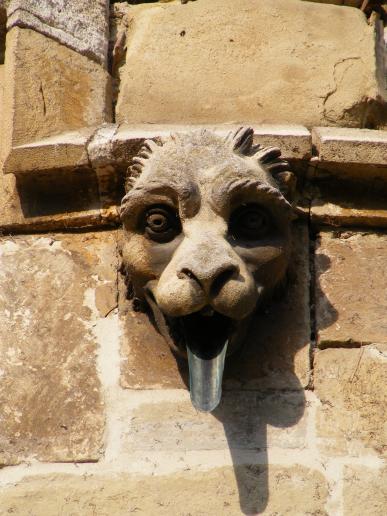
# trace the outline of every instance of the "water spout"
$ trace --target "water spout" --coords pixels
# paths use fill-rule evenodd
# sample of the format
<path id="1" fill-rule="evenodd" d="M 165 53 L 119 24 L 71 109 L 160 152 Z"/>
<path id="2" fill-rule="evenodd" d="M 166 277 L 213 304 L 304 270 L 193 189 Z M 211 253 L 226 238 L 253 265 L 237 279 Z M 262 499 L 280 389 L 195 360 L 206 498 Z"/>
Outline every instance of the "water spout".
<path id="1" fill-rule="evenodd" d="M 190 395 L 193 406 L 198 410 L 204 412 L 211 412 L 217 407 L 221 399 L 222 391 L 222 381 L 226 354 L 227 352 L 228 340 L 226 340 L 223 345 L 210 355 L 204 355 L 191 347 L 187 346 L 189 369 Z"/>

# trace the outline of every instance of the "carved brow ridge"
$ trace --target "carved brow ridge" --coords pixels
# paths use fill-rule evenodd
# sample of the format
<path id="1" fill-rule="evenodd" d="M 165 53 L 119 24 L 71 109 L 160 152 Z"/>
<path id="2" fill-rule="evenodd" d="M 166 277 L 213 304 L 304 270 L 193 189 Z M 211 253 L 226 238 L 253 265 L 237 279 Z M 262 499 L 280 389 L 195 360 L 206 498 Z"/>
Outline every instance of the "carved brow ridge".
<path id="1" fill-rule="evenodd" d="M 221 206 L 228 202 L 231 197 L 237 193 L 245 190 L 249 190 L 253 189 L 261 193 L 270 198 L 271 202 L 276 205 L 287 211 L 292 211 L 291 205 L 285 198 L 278 188 L 256 178 L 242 178 L 238 177 L 222 185 L 216 185 L 212 191 L 212 198 L 215 203 Z"/>
<path id="2" fill-rule="evenodd" d="M 149 202 L 149 198 L 153 196 L 166 196 L 175 202 L 177 199 L 183 212 L 187 214 L 198 211 L 200 204 L 200 197 L 198 189 L 193 183 L 180 183 L 173 181 L 164 182 L 162 181 L 152 180 L 144 184 L 138 185 L 131 189 L 124 197 L 121 204 L 121 217 L 127 216 L 133 207 L 143 203 L 142 201 Z"/>

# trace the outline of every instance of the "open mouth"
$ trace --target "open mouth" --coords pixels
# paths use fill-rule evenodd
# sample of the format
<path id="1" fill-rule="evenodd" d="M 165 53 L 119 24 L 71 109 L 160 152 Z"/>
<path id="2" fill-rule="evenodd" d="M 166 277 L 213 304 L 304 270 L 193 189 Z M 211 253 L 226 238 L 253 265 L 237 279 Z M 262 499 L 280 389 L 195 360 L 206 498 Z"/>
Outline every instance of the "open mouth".
<path id="1" fill-rule="evenodd" d="M 220 402 L 222 391 L 222 382 L 225 360 L 230 337 L 233 331 L 233 320 L 215 311 L 208 306 L 197 312 L 181 317 L 167 319 L 168 324 L 172 338 L 180 351 L 187 355 L 189 367 L 190 395 L 194 407 L 203 412 L 212 412 Z"/>
<path id="2" fill-rule="evenodd" d="M 188 358 L 189 372 L 190 394 L 192 403 L 197 410 L 205 412 L 211 412 L 218 406 L 222 393 L 222 382 L 226 355 L 228 349 L 233 347 L 233 341 L 237 331 L 238 323 L 232 319 L 217 312 L 209 305 L 196 312 L 180 317 L 171 317 L 161 312 L 151 291 L 147 290 L 145 295 L 152 310 L 154 321 L 161 333 L 177 353 Z"/>
<path id="3" fill-rule="evenodd" d="M 215 311 L 211 307 L 207 306 L 200 311 L 185 316 L 173 318 L 166 318 L 172 339 L 180 352 L 186 356 L 187 349 L 203 360 L 209 360 L 217 356 L 233 331 L 234 327 L 232 319 Z"/>

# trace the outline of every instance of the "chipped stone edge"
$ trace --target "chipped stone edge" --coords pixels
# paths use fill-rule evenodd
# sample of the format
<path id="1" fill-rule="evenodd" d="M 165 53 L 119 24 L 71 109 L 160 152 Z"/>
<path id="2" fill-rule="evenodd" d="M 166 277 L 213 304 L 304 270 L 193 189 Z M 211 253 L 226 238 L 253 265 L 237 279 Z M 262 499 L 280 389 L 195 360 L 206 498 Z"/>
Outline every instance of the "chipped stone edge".
<path id="1" fill-rule="evenodd" d="M 77 131 L 67 132 L 12 148 L 4 162 L 4 173 L 22 174 L 47 169 L 47 162 L 56 163 L 55 168 L 75 167 L 88 162 L 92 168 L 109 165 L 124 164 L 132 157 L 144 140 L 167 136 L 174 132 L 190 131 L 208 128 L 221 135 L 225 135 L 230 131 L 237 129 L 241 125 L 167 125 L 145 124 L 141 125 L 113 124 L 106 123 L 98 127 L 87 128 Z M 322 127 L 313 128 L 311 132 L 303 126 L 293 125 L 253 125 L 255 142 L 264 145 L 280 145 L 284 159 L 305 161 L 316 167 L 319 163 L 358 164 L 378 166 L 387 171 L 387 132 L 380 130 Z M 30 156 L 38 151 L 44 151 L 46 159 L 41 158 L 31 162 Z M 69 156 L 61 157 L 60 149 L 71 149 L 74 157 Z"/>
<path id="2" fill-rule="evenodd" d="M 86 42 L 73 36 L 62 29 L 49 25 L 27 10 L 17 6 L 13 11 L 8 13 L 7 28 L 8 31 L 15 27 L 31 29 L 51 38 L 59 43 L 68 47 L 80 54 L 102 65 L 107 68 L 108 41 L 107 34 L 100 35 L 96 34 L 94 36 L 97 41 L 94 49 Z M 109 16 L 108 7 L 107 5 L 105 16 Z M 11 4 L 10 9 L 13 8 Z"/>

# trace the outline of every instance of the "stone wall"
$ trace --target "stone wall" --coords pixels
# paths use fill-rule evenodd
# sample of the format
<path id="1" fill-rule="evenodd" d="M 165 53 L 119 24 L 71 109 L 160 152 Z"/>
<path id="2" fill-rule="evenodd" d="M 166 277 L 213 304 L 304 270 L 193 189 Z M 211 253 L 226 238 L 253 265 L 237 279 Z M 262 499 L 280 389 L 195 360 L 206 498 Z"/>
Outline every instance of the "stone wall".
<path id="1" fill-rule="evenodd" d="M 381 48 L 383 24 L 378 14 L 367 17 L 357 8 L 361 2 L 305 2 L 298 0 L 146 3 L 135 5 L 102 2 L 5 1 L 0 10 L 8 15 L 8 26 L 1 92 L 2 170 L 0 181 L 0 515 L 174 515 L 243 514 L 383 516 L 387 507 L 386 429 L 387 321 L 387 145 L 384 71 Z M 145 314 L 133 311 L 120 270 L 121 231 L 118 214 L 125 170 L 144 140 L 205 124 L 224 134 L 239 123 L 253 125 L 255 142 L 280 146 L 299 179 L 291 273 L 286 292 L 255 317 L 243 354 L 226 367 L 223 401 L 213 414 L 198 413 L 190 403 L 185 362 L 178 363 Z"/>

